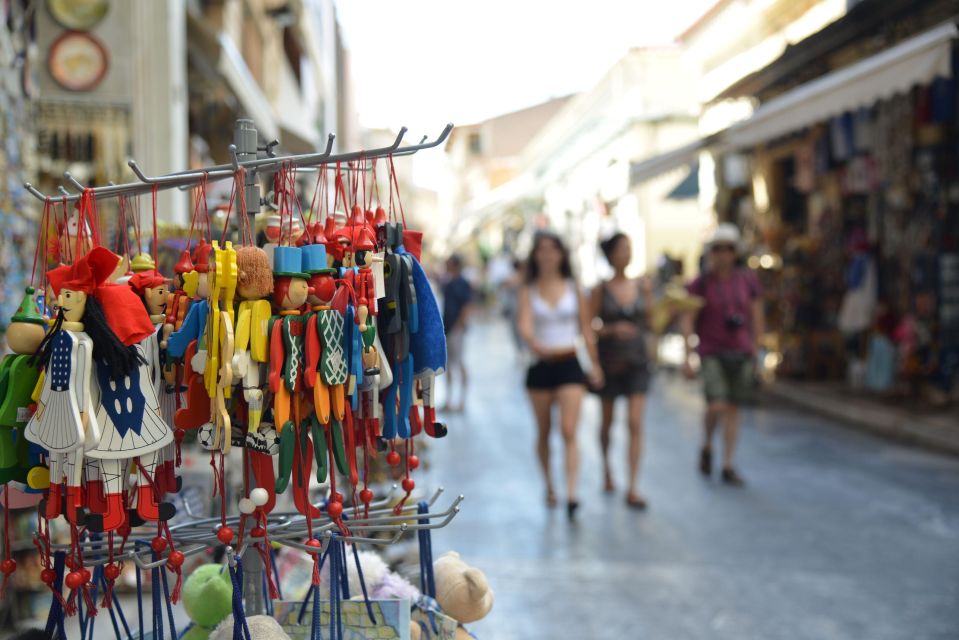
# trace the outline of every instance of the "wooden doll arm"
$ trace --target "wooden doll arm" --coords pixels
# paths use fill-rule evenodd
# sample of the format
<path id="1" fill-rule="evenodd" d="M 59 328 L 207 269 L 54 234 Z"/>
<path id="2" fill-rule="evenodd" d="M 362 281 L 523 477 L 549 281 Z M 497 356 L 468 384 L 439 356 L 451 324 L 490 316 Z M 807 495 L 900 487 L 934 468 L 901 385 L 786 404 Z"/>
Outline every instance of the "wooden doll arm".
<path id="1" fill-rule="evenodd" d="M 264 363 L 269 361 L 269 355 L 270 351 L 269 346 L 268 329 L 271 316 L 271 308 L 269 303 L 265 300 L 257 300 L 252 303 L 251 308 L 251 319 L 250 344 L 249 349 L 251 357 L 254 361 Z"/>
<path id="2" fill-rule="evenodd" d="M 270 389 L 274 394 L 278 392 L 282 382 L 282 370 L 285 353 L 284 352 L 282 329 L 282 320 L 278 318 L 273 322 L 270 334 L 270 352 L 268 382 Z"/>
<path id="3" fill-rule="evenodd" d="M 75 386 L 72 389 L 77 399 L 77 408 L 80 413 L 88 412 L 89 408 L 86 404 L 92 371 L 92 359 L 87 350 L 88 348 L 83 342 L 79 342 L 75 351 L 75 360 L 72 375 Z M 45 384 L 45 392 L 48 388 Z"/>
<path id="4" fill-rule="evenodd" d="M 316 385 L 317 373 L 317 367 L 320 356 L 320 343 L 317 328 L 317 313 L 312 313 L 306 322 L 304 340 L 304 381 L 307 388 L 312 388 Z"/>
<path id="5" fill-rule="evenodd" d="M 242 305 L 238 316 L 234 335 L 236 352 L 247 351 L 250 343 L 251 334 L 252 312 L 249 306 Z"/>

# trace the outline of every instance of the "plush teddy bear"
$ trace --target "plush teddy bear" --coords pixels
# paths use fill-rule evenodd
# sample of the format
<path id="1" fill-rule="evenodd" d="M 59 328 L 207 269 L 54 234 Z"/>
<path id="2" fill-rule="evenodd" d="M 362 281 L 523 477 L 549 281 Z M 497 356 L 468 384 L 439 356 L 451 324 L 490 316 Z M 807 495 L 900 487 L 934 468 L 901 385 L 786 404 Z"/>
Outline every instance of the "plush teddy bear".
<path id="1" fill-rule="evenodd" d="M 404 578 L 391 570 L 387 564 L 377 553 L 369 551 L 362 551 L 358 554 L 368 595 L 372 599 L 408 599 L 415 602 L 420 596 L 419 590 Z M 348 560 L 347 568 L 350 592 L 354 599 L 362 599 L 362 592 L 358 574 L 354 562 Z"/>
<path id="2" fill-rule="evenodd" d="M 493 606 L 494 594 L 487 581 L 483 572 L 466 564 L 456 552 L 449 551 L 434 562 L 434 574 L 436 590 L 436 600 L 444 613 L 460 623 L 456 636 L 457 640 L 471 640 L 472 636 L 462 625 L 480 620 L 487 615 Z"/>
<path id="3" fill-rule="evenodd" d="M 198 567 L 192 572 L 183 585 L 182 598 L 184 608 L 193 625 L 181 636 L 181 640 L 206 640 L 217 626 L 232 613 L 232 583 L 228 571 L 220 564 L 205 564 Z"/>
<path id="4" fill-rule="evenodd" d="M 250 637 L 257 640 L 290 640 L 289 636 L 283 629 L 277 620 L 268 615 L 247 616 L 246 621 L 250 633 Z M 230 615 L 222 621 L 210 635 L 209 640 L 233 640 L 234 624 L 233 617 Z"/>

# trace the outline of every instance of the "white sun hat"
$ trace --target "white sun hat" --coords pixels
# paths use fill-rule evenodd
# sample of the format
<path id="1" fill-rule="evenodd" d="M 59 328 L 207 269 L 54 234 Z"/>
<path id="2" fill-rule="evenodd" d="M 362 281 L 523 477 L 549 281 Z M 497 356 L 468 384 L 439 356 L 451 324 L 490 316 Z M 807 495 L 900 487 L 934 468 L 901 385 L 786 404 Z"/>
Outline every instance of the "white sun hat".
<path id="1" fill-rule="evenodd" d="M 741 251 L 741 235 L 738 227 L 734 224 L 727 222 L 723 222 L 718 225 L 707 241 L 707 247 L 711 247 L 715 245 L 731 245 L 736 249 L 737 253 Z"/>

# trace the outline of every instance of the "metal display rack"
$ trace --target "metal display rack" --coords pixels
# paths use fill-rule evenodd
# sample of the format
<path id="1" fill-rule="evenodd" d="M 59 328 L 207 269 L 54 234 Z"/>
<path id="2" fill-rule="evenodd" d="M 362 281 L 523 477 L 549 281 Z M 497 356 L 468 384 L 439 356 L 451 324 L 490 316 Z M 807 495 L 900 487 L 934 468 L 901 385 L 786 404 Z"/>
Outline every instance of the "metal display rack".
<path id="1" fill-rule="evenodd" d="M 299 169 L 389 157 L 405 156 L 442 145 L 454 127 L 448 123 L 435 139 L 429 141 L 425 135 L 417 144 L 401 146 L 408 129 L 402 126 L 391 146 L 333 154 L 334 133 L 329 134 L 324 152 L 295 155 L 276 155 L 276 140 L 259 147 L 257 131 L 252 120 L 238 119 L 234 128 L 234 143 L 229 146 L 231 163 L 155 176 L 148 176 L 133 158 L 127 162 L 139 181 L 87 188 L 68 172 L 64 172 L 65 184 L 58 187 L 58 195 L 46 195 L 29 183 L 25 183 L 26 190 L 45 204 L 77 202 L 86 190 L 98 199 L 135 196 L 170 189 L 188 190 L 202 184 L 236 177 L 244 170 L 244 195 L 251 228 L 261 207 L 270 204 L 261 198 L 257 173 L 275 172 L 287 164 Z M 393 507 L 397 489 L 394 484 L 389 495 L 370 505 L 368 510 L 347 508 L 349 535 L 326 516 L 309 520 L 298 512 L 270 513 L 268 519 L 269 542 L 312 555 L 325 553 L 333 538 L 355 543 L 386 545 L 396 543 L 406 531 L 441 528 L 449 524 L 459 511 L 463 496 L 459 495 L 442 511 L 431 510 L 443 493 L 442 487 L 436 490 L 427 502 L 431 509 L 426 513 L 418 513 L 416 500 L 409 500 L 398 510 Z M 250 535 L 256 520 L 243 516 L 228 516 L 225 523 L 239 533 L 241 544 L 227 548 L 229 561 L 242 557 L 244 602 L 248 615 L 262 614 L 266 610 L 262 585 L 264 566 L 254 545 L 265 542 L 264 538 Z M 178 552 L 191 556 L 221 544 L 216 535 L 223 519 L 197 517 L 186 508 L 187 521 L 169 527 Z M 151 550 L 147 529 L 134 529 L 129 536 L 130 547 L 112 555 L 113 562 L 133 562 L 142 570 L 165 566 L 166 557 L 157 558 Z M 79 543 L 86 564 L 94 567 L 111 561 L 104 541 L 89 537 Z M 71 545 L 53 544 L 37 538 L 47 552 L 69 551 Z M 317 546 L 306 545 L 310 531 L 321 544 Z M 242 228 L 237 210 L 236 229 Z"/>

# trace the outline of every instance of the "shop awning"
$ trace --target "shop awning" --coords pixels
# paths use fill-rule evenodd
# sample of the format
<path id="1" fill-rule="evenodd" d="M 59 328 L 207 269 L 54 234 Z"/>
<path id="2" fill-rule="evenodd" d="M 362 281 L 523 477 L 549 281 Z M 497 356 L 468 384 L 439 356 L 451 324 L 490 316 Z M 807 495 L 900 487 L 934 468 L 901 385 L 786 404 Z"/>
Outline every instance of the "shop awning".
<path id="1" fill-rule="evenodd" d="M 947 23 L 863 60 L 827 74 L 778 96 L 759 107 L 750 118 L 732 126 L 726 131 L 725 142 L 733 148 L 748 147 L 790 133 L 848 111 L 872 105 L 877 101 L 907 91 L 916 85 L 927 84 L 937 77 L 950 77 L 952 42 L 959 34 L 955 24 Z"/>
<path id="2" fill-rule="evenodd" d="M 632 187 L 667 172 L 678 168 L 690 166 L 697 161 L 699 152 L 714 142 L 717 136 L 714 134 L 670 151 L 652 157 L 638 162 L 630 163 L 629 184 Z"/>

